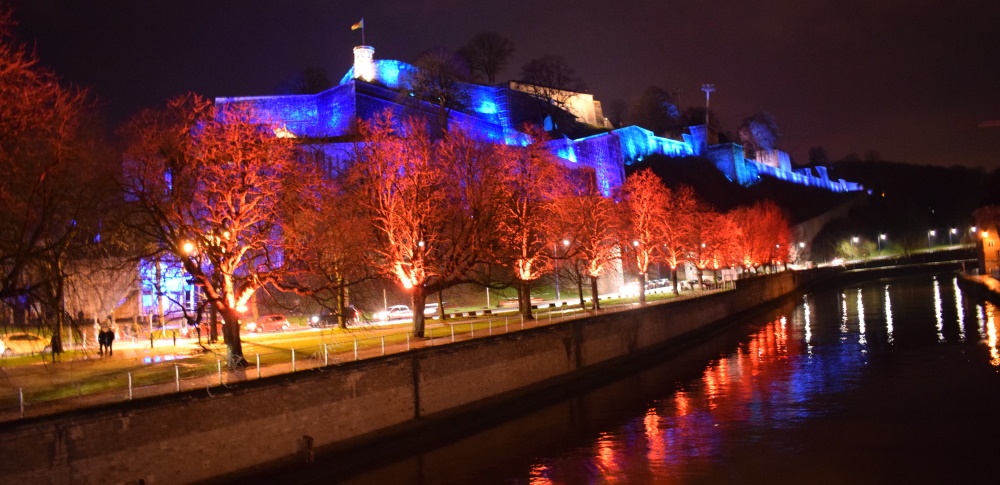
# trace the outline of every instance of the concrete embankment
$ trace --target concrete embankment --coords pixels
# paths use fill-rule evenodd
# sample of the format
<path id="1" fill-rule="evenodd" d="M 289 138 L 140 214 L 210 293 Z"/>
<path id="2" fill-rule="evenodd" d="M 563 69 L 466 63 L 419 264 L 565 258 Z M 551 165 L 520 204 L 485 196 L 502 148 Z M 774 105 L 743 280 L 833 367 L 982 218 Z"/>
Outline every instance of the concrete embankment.
<path id="1" fill-rule="evenodd" d="M 493 409 L 549 386 L 560 385 L 607 366 L 637 358 L 712 327 L 716 323 L 790 293 L 835 271 L 826 269 L 780 274 L 740 281 L 734 291 L 552 325 L 281 376 L 8 423 L 0 424 L 0 483 L 188 483 L 274 470 L 279 467 L 306 466 L 315 454 L 335 452 L 389 437 L 407 436 L 479 410 Z"/>

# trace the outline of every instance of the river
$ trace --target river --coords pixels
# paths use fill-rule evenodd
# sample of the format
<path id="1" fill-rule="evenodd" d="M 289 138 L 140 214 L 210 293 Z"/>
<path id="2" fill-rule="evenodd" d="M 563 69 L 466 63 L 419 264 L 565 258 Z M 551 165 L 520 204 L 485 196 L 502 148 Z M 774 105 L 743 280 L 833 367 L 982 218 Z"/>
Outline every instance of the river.
<path id="1" fill-rule="evenodd" d="M 665 356 L 663 361 L 595 389 L 542 406 L 527 414 L 424 453 L 384 460 L 379 468 L 348 476 L 325 477 L 315 483 L 532 484 L 808 483 L 813 484 L 877 483 L 1000 483 L 993 461 L 1000 455 L 1000 352 L 997 347 L 997 306 L 963 292 L 953 274 L 881 280 L 808 293 L 774 310 L 735 323 L 696 346 Z"/>

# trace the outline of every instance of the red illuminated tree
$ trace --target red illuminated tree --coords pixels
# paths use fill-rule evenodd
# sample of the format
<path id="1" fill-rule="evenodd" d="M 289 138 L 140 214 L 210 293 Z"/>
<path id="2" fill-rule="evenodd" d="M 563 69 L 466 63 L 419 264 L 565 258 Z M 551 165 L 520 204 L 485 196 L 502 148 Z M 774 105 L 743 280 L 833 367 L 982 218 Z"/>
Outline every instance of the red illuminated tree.
<path id="1" fill-rule="evenodd" d="M 620 189 L 619 220 L 619 239 L 629 260 L 637 268 L 639 281 L 639 302 L 645 305 L 645 277 L 649 264 L 660 255 L 664 232 L 664 221 L 668 218 L 666 213 L 670 193 L 658 176 L 648 168 L 628 176 L 624 184 Z"/>
<path id="2" fill-rule="evenodd" d="M 348 307 L 350 300 L 348 292 L 360 284 L 381 276 L 369 249 L 374 239 L 374 229 L 369 218 L 358 204 L 358 199 L 342 187 L 336 174 L 327 174 L 330 178 L 319 191 L 318 211 L 305 211 L 290 215 L 287 221 L 285 233 L 289 250 L 289 256 L 307 272 L 288 285 L 292 290 L 312 297 L 336 316 L 339 328 L 346 328 L 351 316 Z"/>
<path id="3" fill-rule="evenodd" d="M 733 237 L 729 258 L 734 266 L 740 266 L 746 269 L 758 268 L 762 265 L 783 261 L 787 254 L 787 245 L 791 239 L 788 218 L 784 211 L 771 201 L 767 200 L 748 207 L 740 207 L 731 211 L 727 215 L 733 230 Z"/>
<path id="4" fill-rule="evenodd" d="M 102 218 L 107 214 L 109 201 L 117 199 L 113 190 L 114 168 L 91 124 L 93 103 L 86 91 L 64 87 L 54 73 L 40 66 L 37 60 L 14 39 L 14 22 L 9 8 L 0 7 L 0 175 L 0 298 L 13 309 L 15 321 L 22 323 L 29 305 L 42 304 L 46 309 L 42 316 L 54 315 L 52 347 L 55 354 L 61 351 L 65 312 L 65 281 L 72 268 L 66 263 L 84 253 L 93 257 L 95 242 Z"/>
<path id="5" fill-rule="evenodd" d="M 271 127 L 247 108 L 239 106 L 215 106 L 197 95 L 186 95 L 171 99 L 163 110 L 144 110 L 126 124 L 122 132 L 127 141 L 124 163 L 126 198 L 134 203 L 138 233 L 149 241 L 156 253 L 168 255 L 179 262 L 223 318 L 223 329 L 231 368 L 245 365 L 240 338 L 239 309 L 257 289 L 268 283 L 279 284 L 297 270 L 293 265 L 283 265 L 287 246 L 281 222 L 290 214 L 317 208 L 316 200 L 309 194 L 318 194 L 322 181 L 313 165 L 298 159 L 289 141 L 275 137 Z"/>
<path id="6" fill-rule="evenodd" d="M 594 173 L 587 173 L 585 183 L 580 184 L 576 192 L 560 199 L 555 206 L 557 216 L 558 232 L 569 242 L 568 249 L 572 262 L 581 266 L 590 283 L 592 303 L 595 310 L 600 308 L 598 296 L 598 278 L 614 267 L 620 255 L 616 222 L 617 218 L 616 207 L 614 201 L 602 195 L 598 189 Z M 580 299 L 583 306 L 583 295 L 581 290 Z"/>
<path id="7" fill-rule="evenodd" d="M 690 186 L 682 185 L 674 190 L 667 192 L 666 205 L 662 222 L 662 261 L 670 266 L 675 295 L 679 293 L 677 278 L 677 267 L 689 258 L 689 254 L 693 250 L 691 236 L 693 229 L 692 225 L 694 216 L 698 203 L 695 192 Z"/>
<path id="8" fill-rule="evenodd" d="M 704 287 L 704 269 L 718 270 L 726 265 L 726 250 L 732 246 L 733 232 L 729 219 L 716 211 L 706 203 L 699 203 L 692 216 L 690 238 L 691 237 L 689 259 L 698 269 L 699 286 Z"/>
<path id="9" fill-rule="evenodd" d="M 553 242 L 559 237 L 552 234 L 553 205 L 561 196 L 569 180 L 569 173 L 542 144 L 545 137 L 539 130 L 528 133 L 534 141 L 525 147 L 504 147 L 501 151 L 504 169 L 504 195 L 501 206 L 503 210 L 500 228 L 502 260 L 513 269 L 518 289 L 520 312 L 525 318 L 532 318 L 530 298 L 530 284 L 551 269 L 553 255 Z"/>
<path id="10" fill-rule="evenodd" d="M 350 173 L 350 188 L 359 198 L 359 203 L 373 223 L 375 239 L 371 247 L 384 271 L 392 275 L 411 295 L 414 337 L 425 336 L 424 306 L 427 295 L 474 279 L 474 270 L 490 257 L 486 250 L 495 244 L 501 198 L 502 167 L 497 158 L 496 146 L 472 139 L 460 130 L 452 130 L 439 140 L 432 139 L 426 127 L 413 120 L 398 121 L 386 113 L 372 122 L 361 124 L 360 131 L 364 142 L 358 145 Z"/>

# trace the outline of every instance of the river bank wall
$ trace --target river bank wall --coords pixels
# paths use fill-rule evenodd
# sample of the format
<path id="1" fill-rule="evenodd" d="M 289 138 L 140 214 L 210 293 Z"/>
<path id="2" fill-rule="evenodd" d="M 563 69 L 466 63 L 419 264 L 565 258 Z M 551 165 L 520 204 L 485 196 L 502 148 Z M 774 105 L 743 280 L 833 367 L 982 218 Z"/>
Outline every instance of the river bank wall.
<path id="1" fill-rule="evenodd" d="M 25 420 L 0 424 L 0 482 L 53 484 L 104 483 L 167 484 L 201 482 L 263 473 L 285 467 L 308 467 L 316 453 L 330 453 L 445 424 L 453 417 L 515 401 L 533 391 L 573 379 L 618 362 L 641 357 L 663 346 L 705 331 L 724 319 L 752 309 L 826 277 L 837 270 L 819 269 L 799 272 L 787 272 L 739 281 L 735 290 L 488 337 L 274 377 Z"/>

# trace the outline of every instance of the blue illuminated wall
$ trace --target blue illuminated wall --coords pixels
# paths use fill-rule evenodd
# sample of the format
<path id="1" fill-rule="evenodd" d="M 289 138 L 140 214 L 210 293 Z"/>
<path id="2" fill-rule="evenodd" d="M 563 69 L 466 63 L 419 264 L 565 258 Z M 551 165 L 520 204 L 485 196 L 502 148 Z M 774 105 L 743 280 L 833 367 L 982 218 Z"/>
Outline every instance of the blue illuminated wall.
<path id="1" fill-rule="evenodd" d="M 354 134 L 357 120 L 369 120 L 386 111 L 392 112 L 397 120 L 412 118 L 423 119 L 429 128 L 439 122 L 440 109 L 432 104 L 407 96 L 406 80 L 415 69 L 411 64 L 393 60 L 375 60 L 375 81 L 371 83 L 355 80 L 352 67 L 334 88 L 315 95 L 267 96 L 231 98 L 218 98 L 216 103 L 246 103 L 256 109 L 262 121 L 274 121 L 305 142 L 314 152 L 322 156 L 332 171 L 340 170 L 349 159 L 351 143 L 321 142 L 315 139 L 332 138 Z M 792 170 L 787 154 L 776 150 L 762 163 L 744 158 L 742 146 L 730 143 L 708 145 L 705 126 L 691 126 L 681 141 L 662 137 L 640 127 L 630 126 L 575 140 L 566 138 L 549 142 L 548 147 L 569 166 L 588 167 L 594 169 L 601 192 L 608 196 L 624 182 L 624 166 L 656 154 L 672 157 L 705 156 L 730 180 L 745 186 L 757 183 L 763 174 L 793 183 L 841 191 L 862 190 L 861 186 L 850 182 L 829 180 L 824 170 L 814 174 L 808 169 Z M 490 142 L 524 146 L 528 137 L 513 128 L 514 123 L 526 121 L 517 107 L 529 101 L 503 87 L 462 84 L 470 103 L 466 109 L 449 111 L 449 127 L 466 130 L 473 137 Z"/>

